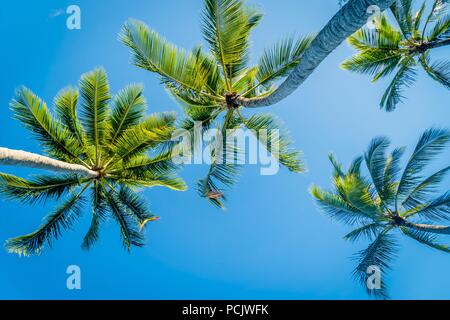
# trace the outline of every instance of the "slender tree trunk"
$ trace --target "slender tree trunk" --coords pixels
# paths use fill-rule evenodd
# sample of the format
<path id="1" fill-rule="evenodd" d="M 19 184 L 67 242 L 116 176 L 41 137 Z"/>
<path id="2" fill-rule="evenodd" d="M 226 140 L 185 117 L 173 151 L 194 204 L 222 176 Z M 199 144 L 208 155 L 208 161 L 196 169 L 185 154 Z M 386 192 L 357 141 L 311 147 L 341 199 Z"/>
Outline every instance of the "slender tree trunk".
<path id="1" fill-rule="evenodd" d="M 450 234 L 450 226 L 431 225 L 425 224 L 418 224 L 407 221 L 405 221 L 404 224 L 406 227 L 417 230 L 437 234 Z"/>
<path id="2" fill-rule="evenodd" d="M 70 173 L 75 173 L 90 177 L 98 177 L 98 172 L 88 169 L 88 168 L 78 164 L 72 164 L 57 160 L 47 157 L 19 150 L 14 150 L 0 147 L 0 165 L 7 165 L 29 167 L 48 170 L 57 172 Z"/>
<path id="3" fill-rule="evenodd" d="M 346 5 L 341 8 L 319 33 L 308 48 L 304 53 L 299 64 L 293 70 L 285 81 L 270 95 L 262 98 L 248 98 L 238 97 L 236 102 L 240 105 L 251 108 L 269 106 L 277 103 L 293 93 L 329 54 L 345 40 L 368 22 L 369 17 L 371 16 L 369 8 L 372 6 L 378 6 L 382 12 L 393 4 L 396 0 L 350 0 Z"/>

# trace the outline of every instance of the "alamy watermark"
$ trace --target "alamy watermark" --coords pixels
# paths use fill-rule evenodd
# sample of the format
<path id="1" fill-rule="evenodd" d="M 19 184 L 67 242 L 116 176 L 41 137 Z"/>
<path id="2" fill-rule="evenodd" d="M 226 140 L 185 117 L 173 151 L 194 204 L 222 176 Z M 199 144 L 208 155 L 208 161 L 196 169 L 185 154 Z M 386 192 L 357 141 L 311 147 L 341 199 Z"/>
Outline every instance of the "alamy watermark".
<path id="1" fill-rule="evenodd" d="M 261 164 L 260 175 L 274 175 L 278 173 L 279 169 L 280 147 L 280 129 L 262 129 L 257 131 L 249 129 L 228 129 L 223 132 L 217 128 L 204 130 L 202 122 L 198 121 L 194 123 L 194 130 L 177 129 L 173 134 L 171 140 L 177 142 L 176 148 L 173 148 L 172 155 L 173 162 L 177 164 L 233 164 L 237 165 L 248 164 Z"/>
<path id="2" fill-rule="evenodd" d="M 67 277 L 66 284 L 67 289 L 72 290 L 81 290 L 81 268 L 77 265 L 69 265 L 66 270 L 66 274 L 70 275 Z"/>

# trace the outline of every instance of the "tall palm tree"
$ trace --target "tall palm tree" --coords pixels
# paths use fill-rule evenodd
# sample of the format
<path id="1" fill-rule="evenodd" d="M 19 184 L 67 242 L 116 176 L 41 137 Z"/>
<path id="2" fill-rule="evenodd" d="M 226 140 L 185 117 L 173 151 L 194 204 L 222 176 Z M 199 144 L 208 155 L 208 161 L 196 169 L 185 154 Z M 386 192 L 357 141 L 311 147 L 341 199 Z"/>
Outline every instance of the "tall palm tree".
<path id="1" fill-rule="evenodd" d="M 366 27 L 361 29 L 348 39 L 348 43 L 359 52 L 342 63 L 342 67 L 347 70 L 373 76 L 373 82 L 392 75 L 392 79 L 387 88 L 381 100 L 380 107 L 388 111 L 393 111 L 403 98 L 403 89 L 412 85 L 417 77 L 417 68 L 422 68 L 430 77 L 450 90 L 450 60 L 436 61 L 431 60 L 431 50 L 444 46 L 450 45 L 450 16 L 447 9 L 448 0 L 434 0 L 431 8 L 427 9 L 425 1 L 420 7 L 418 11 L 414 12 L 413 0 L 403 0 L 400 4 L 392 6 L 392 11 L 397 27 L 392 24 L 386 15 L 382 16 L 376 28 L 372 29 Z"/>
<path id="2" fill-rule="evenodd" d="M 238 105 L 250 108 L 264 107 L 273 105 L 281 101 L 293 93 L 314 71 L 327 56 L 331 53 L 344 41 L 367 23 L 372 13 L 369 8 L 376 5 L 382 12 L 399 0 L 349 0 L 328 22 L 317 35 L 308 47 L 304 52 L 300 61 L 292 70 L 284 81 L 269 94 L 261 97 L 256 97 L 248 98 L 240 96 L 236 97 L 235 101 Z"/>
<path id="3" fill-rule="evenodd" d="M 257 133 L 262 130 L 279 130 L 280 124 L 276 118 L 268 114 L 258 114 L 245 117 L 241 112 L 241 108 L 236 102 L 236 97 L 255 98 L 267 96 L 273 91 L 275 82 L 287 75 L 298 63 L 303 53 L 313 39 L 310 35 L 299 39 L 286 38 L 264 52 L 257 65 L 249 65 L 250 34 L 262 19 L 262 15 L 256 10 L 245 5 L 243 0 L 205 0 L 202 18 L 202 34 L 209 47 L 210 53 L 206 53 L 200 45 L 189 51 L 183 50 L 170 43 L 140 21 L 130 20 L 124 26 L 120 34 L 120 40 L 131 49 L 134 65 L 157 74 L 169 92 L 183 105 L 187 118 L 182 127 L 188 130 L 194 130 L 195 121 L 201 121 L 204 130 L 216 126 L 222 134 L 223 141 L 219 136 L 216 142 L 222 144 L 225 150 L 219 151 L 212 149 L 212 164 L 206 177 L 199 182 L 198 189 L 200 194 L 219 207 L 223 207 L 223 187 L 233 183 L 238 173 L 238 169 L 235 163 L 226 163 L 219 155 L 237 154 L 237 150 L 226 144 L 226 131 L 245 127 Z M 299 157 L 300 153 L 291 149 L 291 144 L 286 132 L 281 132 L 277 140 L 279 147 L 276 151 L 279 162 L 293 172 L 304 172 L 304 166 Z M 255 135 L 264 145 L 273 137 Z M 268 150 L 274 154 L 275 149 L 269 146 Z"/>
<path id="4" fill-rule="evenodd" d="M 69 87 L 62 90 L 54 100 L 56 115 L 52 113 L 44 102 L 30 90 L 24 87 L 18 89 L 11 106 L 15 116 L 39 141 L 48 157 L 43 158 L 62 163 L 61 171 L 66 173 L 59 175 L 43 175 L 35 176 L 28 180 L 10 174 L 0 173 L 0 194 L 9 199 L 33 204 L 39 201 L 61 200 L 62 204 L 52 213 L 46 217 L 42 225 L 35 231 L 29 234 L 8 240 L 5 245 L 10 252 L 26 255 L 39 254 L 46 243 L 51 246 L 54 238 L 59 238 L 64 230 L 70 229 L 78 217 L 83 213 L 84 207 L 92 207 L 92 223 L 83 240 L 82 247 L 88 249 L 98 240 L 100 226 L 110 215 L 119 225 L 123 244 L 128 250 L 133 246 L 141 246 L 145 243 L 141 230 L 148 221 L 152 221 L 157 218 L 148 210 L 144 200 L 138 193 L 138 188 L 144 187 L 163 186 L 175 190 L 185 190 L 185 183 L 174 175 L 175 165 L 171 162 L 172 153 L 167 148 L 174 129 L 175 115 L 171 113 L 161 113 L 145 116 L 146 105 L 142 85 L 130 85 L 123 89 L 112 99 L 106 73 L 103 69 L 96 69 L 81 76 L 79 88 Z M 64 169 L 65 164 L 74 165 L 96 174 L 91 175 Z M 24 152 L 24 157 L 30 156 Z"/>
<path id="5" fill-rule="evenodd" d="M 352 162 L 348 171 L 344 170 L 331 154 L 330 159 L 334 168 L 333 179 L 334 191 L 326 191 L 314 185 L 311 189 L 312 195 L 326 214 L 338 221 L 357 227 L 343 238 L 352 241 L 363 239 L 371 241 L 370 245 L 356 255 L 358 264 L 354 271 L 355 278 L 365 285 L 367 278 L 367 268 L 372 265 L 377 266 L 385 273 L 389 270 L 398 248 L 395 231 L 432 248 L 450 253 L 450 248 L 438 242 L 438 235 L 450 235 L 450 226 L 435 225 L 438 221 L 450 221 L 450 190 L 439 196 L 435 196 L 439 185 L 450 170 L 450 165 L 425 178 L 422 170 L 450 143 L 450 131 L 441 129 L 432 128 L 425 131 L 420 138 L 403 171 L 400 167 L 405 148 L 396 148 L 390 153 L 386 153 L 391 141 L 383 136 L 373 139 L 364 157 L 358 157 Z M 387 297 L 386 283 L 382 281 L 380 290 L 368 290 L 368 293 L 385 298 Z M 361 172 L 363 160 L 367 166 L 369 177 L 365 177 Z"/>

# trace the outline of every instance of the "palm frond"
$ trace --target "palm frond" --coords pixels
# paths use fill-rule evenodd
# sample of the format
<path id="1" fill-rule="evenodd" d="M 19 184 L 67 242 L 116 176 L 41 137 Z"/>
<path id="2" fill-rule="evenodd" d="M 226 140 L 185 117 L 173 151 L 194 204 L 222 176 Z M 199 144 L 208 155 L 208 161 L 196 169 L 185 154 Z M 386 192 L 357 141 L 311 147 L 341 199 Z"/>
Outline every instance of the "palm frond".
<path id="1" fill-rule="evenodd" d="M 403 87 L 409 87 L 415 82 L 416 71 L 413 64 L 413 60 L 409 59 L 401 64 L 400 68 L 392 80 L 385 92 L 383 96 L 380 104 L 380 108 L 384 109 L 389 112 L 395 110 L 397 104 L 402 102 L 404 98 L 402 94 Z"/>
<path id="2" fill-rule="evenodd" d="M 413 153 L 410 158 L 400 179 L 396 198 L 397 202 L 405 198 L 421 181 L 419 173 L 435 156 L 442 152 L 446 145 L 450 140 L 450 133 L 448 130 L 435 128 L 430 128 L 423 133 L 419 140 Z"/>
<path id="3" fill-rule="evenodd" d="M 258 67 L 256 77 L 258 84 L 267 87 L 279 78 L 287 76 L 290 71 L 298 64 L 304 52 L 308 47 L 314 38 L 314 35 L 310 35 L 296 39 L 290 37 L 282 40 L 277 43 L 271 48 L 265 50 L 258 63 Z"/>
<path id="4" fill-rule="evenodd" d="M 450 221 L 450 191 L 449 191 L 435 199 L 427 204 L 421 205 L 415 213 L 426 219 L 430 221 L 435 221 L 439 220 Z"/>
<path id="5" fill-rule="evenodd" d="M 426 232 L 418 230 L 412 230 L 406 227 L 399 227 L 402 232 L 402 233 L 411 238 L 417 241 L 422 244 L 426 245 L 437 250 L 445 252 L 450 253 L 450 247 L 447 245 L 441 244 L 437 242 L 438 238 L 436 235 Z"/>
<path id="6" fill-rule="evenodd" d="M 248 59 L 249 39 L 251 30 L 258 24 L 262 17 L 256 10 L 246 7 L 243 0 L 204 0 L 204 6 L 202 20 L 202 33 L 213 54 L 222 67 L 225 80 L 231 90 L 231 81 L 245 66 Z"/>
<path id="7" fill-rule="evenodd" d="M 355 255 L 355 260 L 357 260 L 358 264 L 354 271 L 353 275 L 366 289 L 369 295 L 373 295 L 384 299 L 388 298 L 387 289 L 386 284 L 384 280 L 387 273 L 391 268 L 390 264 L 395 257 L 398 246 L 396 241 L 393 235 L 388 234 L 388 229 L 384 229 L 378 236 L 366 249 L 362 250 Z M 381 276 L 381 288 L 369 290 L 367 286 L 368 275 L 367 271 L 370 266 L 375 266 L 379 268 L 382 273 Z"/>
<path id="8" fill-rule="evenodd" d="M 43 101 L 30 90 L 24 87 L 20 87 L 16 92 L 15 98 L 11 103 L 11 108 L 14 113 L 15 118 L 24 124 L 43 145 L 48 154 L 60 160 L 79 163 L 78 157 L 82 150 L 80 145 L 70 132 L 64 125 L 53 118 L 44 101 Z"/>
<path id="9" fill-rule="evenodd" d="M 59 92 L 54 101 L 59 118 L 62 123 L 67 127 L 71 134 L 75 136 L 80 146 L 85 146 L 85 135 L 77 113 L 77 108 L 79 96 L 78 90 L 73 87 L 67 87 Z"/>
<path id="10" fill-rule="evenodd" d="M 9 253 L 15 253 L 20 255 L 29 256 L 35 254 L 40 254 L 46 242 L 51 247 L 53 239 L 57 239 L 62 236 L 62 231 L 70 229 L 75 221 L 80 216 L 82 212 L 81 208 L 83 203 L 81 196 L 84 190 L 72 196 L 59 208 L 53 213 L 46 217 L 44 223 L 35 231 L 29 234 L 19 237 L 7 240 L 5 245 Z"/>
<path id="11" fill-rule="evenodd" d="M 372 217 L 366 213 L 354 207 L 349 203 L 343 199 L 340 195 L 325 191 L 315 185 L 310 188 L 310 192 L 317 202 L 322 210 L 333 219 L 344 223 L 350 225 L 360 224 L 364 224 L 368 223 L 372 221 Z"/>
<path id="12" fill-rule="evenodd" d="M 122 42 L 130 48 L 132 55 L 134 65 L 143 69 L 159 74 L 163 83 L 167 86 L 187 90 L 192 90 L 199 93 L 207 86 L 211 76 L 211 69 L 205 69 L 205 61 L 199 61 L 198 56 L 177 47 L 169 42 L 155 31 L 150 29 L 145 23 L 135 20 L 129 20 L 123 27 L 119 37 Z"/>
<path id="13" fill-rule="evenodd" d="M 450 90 L 450 61 L 439 61 L 432 63 L 431 62 L 428 56 L 423 56 L 419 59 L 424 69 L 430 77 Z"/>
<path id="14" fill-rule="evenodd" d="M 58 199 L 63 195 L 69 192 L 81 184 L 87 181 L 87 180 L 74 175 L 51 176 L 47 175 L 37 176 L 30 180 L 23 179 L 10 174 L 0 173 L 0 193 L 4 195 L 6 198 L 32 204 L 41 201 L 45 201 L 49 199 Z"/>
<path id="15" fill-rule="evenodd" d="M 305 172 L 305 166 L 301 158 L 301 152 L 297 151 L 292 148 L 292 143 L 287 132 L 281 129 L 282 127 L 277 119 L 273 115 L 267 114 L 256 114 L 247 119 L 243 120 L 245 125 L 257 138 L 261 145 L 263 145 L 267 150 L 279 163 L 287 168 L 292 172 Z"/>
<path id="16" fill-rule="evenodd" d="M 99 181 L 95 181 L 92 190 L 92 214 L 91 223 L 89 228 L 83 240 L 81 247 L 85 250 L 89 250 L 99 239 L 99 234 L 100 224 L 106 219 L 108 212 L 108 208 L 106 200 L 105 191 L 103 187 Z"/>
<path id="17" fill-rule="evenodd" d="M 115 144 L 112 148 L 113 154 L 125 163 L 134 157 L 139 155 L 149 150 L 149 149 L 170 141 L 172 134 L 175 129 L 174 125 L 175 119 L 174 113 L 158 113 L 160 114 L 155 114 L 148 117 L 139 124 L 132 127 L 125 131 L 117 140 Z"/>
<path id="18" fill-rule="evenodd" d="M 373 241 L 380 233 L 385 227 L 384 225 L 377 222 L 373 223 L 372 223 L 364 225 L 352 231 L 346 235 L 344 237 L 345 240 L 349 240 L 350 241 L 355 242 L 362 238 L 369 239 L 367 240 Z"/>
<path id="19" fill-rule="evenodd" d="M 81 103 L 81 109 L 80 118 L 86 132 L 87 138 L 91 145 L 95 146 L 96 159 L 95 160 L 98 165 L 102 147 L 105 143 L 109 113 L 109 109 L 108 104 L 111 98 L 109 90 L 109 85 L 107 76 L 105 70 L 101 68 L 98 68 L 82 75 L 79 82 L 80 92 L 82 98 Z"/>
<path id="20" fill-rule="evenodd" d="M 427 39 L 429 42 L 434 41 L 444 40 L 450 38 L 450 15 L 446 15 L 446 16 L 441 17 L 427 35 Z"/>
<path id="21" fill-rule="evenodd" d="M 379 196 L 384 200 L 384 176 L 387 159 L 386 153 L 387 149 L 390 145 L 390 140 L 385 137 L 379 137 L 372 140 L 366 153 L 365 154 L 365 158 L 366 164 L 376 190 Z"/>
<path id="22" fill-rule="evenodd" d="M 401 171 L 400 164 L 401 159 L 404 153 L 405 149 L 404 147 L 400 147 L 395 149 L 387 158 L 386 165 L 384 171 L 382 195 L 384 202 L 389 205 L 394 201 L 397 191 L 398 184 L 397 180 L 399 175 Z"/>
<path id="23" fill-rule="evenodd" d="M 239 162 L 240 151 L 236 145 L 227 139 L 225 131 L 227 121 L 225 119 L 224 130 L 216 135 L 209 146 L 211 157 L 211 164 L 206 177 L 198 181 L 197 186 L 197 190 L 200 196 L 207 198 L 210 203 L 220 208 L 225 208 L 222 200 L 226 200 L 223 188 L 231 187 L 236 181 L 239 175 L 241 166 Z M 229 116 L 230 112 L 226 115 Z"/>
<path id="24" fill-rule="evenodd" d="M 124 207 L 121 201 L 117 197 L 112 191 L 105 193 L 107 203 L 110 211 L 112 215 L 119 225 L 123 246 L 130 252 L 131 246 L 135 246 L 140 247 L 144 246 L 144 238 L 143 234 L 139 230 L 139 226 L 137 222 L 134 218 Z"/>
<path id="25" fill-rule="evenodd" d="M 442 182 L 448 172 L 450 172 L 450 166 L 449 166 L 431 175 L 418 184 L 405 198 L 402 203 L 402 206 L 407 207 L 405 208 L 411 209 L 425 202 L 428 198 L 430 196 L 436 192 L 440 183 Z"/>
<path id="26" fill-rule="evenodd" d="M 155 217 L 151 212 L 147 209 L 148 207 L 144 199 L 131 189 L 125 186 L 122 186 L 118 194 L 118 197 L 121 202 L 130 212 L 135 218 L 138 223 L 142 224 L 146 220 Z"/>
<path id="27" fill-rule="evenodd" d="M 413 30 L 413 16 L 412 12 L 413 6 L 413 0 L 397 0 L 391 7 L 391 11 L 393 14 L 405 38 L 409 38 Z"/>
<path id="28" fill-rule="evenodd" d="M 120 91 L 115 97 L 113 103 L 113 109 L 109 120 L 111 127 L 110 138 L 112 144 L 129 128 L 139 123 L 142 119 L 147 106 L 146 100 L 143 96 L 143 85 L 129 85 Z"/>

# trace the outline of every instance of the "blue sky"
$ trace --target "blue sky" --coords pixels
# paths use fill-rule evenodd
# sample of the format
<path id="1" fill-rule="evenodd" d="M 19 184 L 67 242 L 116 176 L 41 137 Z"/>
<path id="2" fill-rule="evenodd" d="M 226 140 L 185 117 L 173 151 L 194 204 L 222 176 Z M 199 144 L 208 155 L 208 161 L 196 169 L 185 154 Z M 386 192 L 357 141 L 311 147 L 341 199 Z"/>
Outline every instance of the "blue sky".
<path id="1" fill-rule="evenodd" d="M 0 249 L 0 298 L 81 299 L 366 299 L 366 293 L 350 277 L 355 263 L 348 258 L 366 245 L 346 243 L 341 237 L 350 229 L 329 219 L 318 211 L 306 190 L 312 183 L 329 187 L 331 171 L 326 155 L 332 151 L 344 164 L 362 153 L 373 136 L 384 135 L 391 137 L 394 145 L 408 145 L 410 152 L 421 132 L 433 125 L 449 127 L 449 92 L 422 74 L 414 87 L 407 91 L 408 100 L 393 113 L 381 112 L 377 106 L 385 85 L 371 85 L 368 78 L 343 71 L 338 65 L 353 52 L 343 43 L 291 97 L 266 110 L 278 115 L 290 130 L 296 146 L 304 152 L 309 170 L 308 174 L 298 175 L 282 170 L 275 176 L 260 176 L 258 166 L 247 166 L 235 188 L 229 192 L 228 211 L 218 211 L 196 195 L 195 181 L 208 170 L 203 166 L 188 166 L 180 173 L 192 187 L 185 193 L 155 188 L 144 192 L 152 208 L 162 219 L 148 227 L 148 245 L 129 254 L 122 249 L 117 228 L 112 222 L 103 228 L 101 242 L 88 253 L 80 249 L 81 240 L 89 225 L 89 210 L 70 232 L 37 257 L 21 258 Z M 117 41 L 117 34 L 126 18 L 141 19 L 177 45 L 190 48 L 201 42 L 200 23 L 201 0 L 65 1 L 42 1 L 9 1 L 3 4 L 0 13 L 0 27 L 2 38 L 0 85 L 0 146 L 39 152 L 39 146 L 12 116 L 8 106 L 16 87 L 25 84 L 49 103 L 60 89 L 70 84 L 76 84 L 81 74 L 98 66 L 106 67 L 112 91 L 116 92 L 128 83 L 143 82 L 151 111 L 181 110 L 169 96 L 154 75 L 131 66 L 128 50 Z M 407 240 L 401 240 L 401 249 L 389 278 L 392 297 L 400 299 L 450 298 L 450 257 Z M 289 34 L 305 34 L 319 30 L 338 9 L 337 0 L 304 2 L 293 0 L 250 0 L 265 13 L 265 18 L 253 35 L 252 58 L 256 59 L 264 47 Z M 27 206 L 2 200 L 0 204 L 0 241 L 35 230 L 54 204 Z M 82 15 L 82 30 L 66 29 L 66 15 L 50 16 L 59 9 L 63 11 L 71 4 L 80 5 Z M 66 287 L 66 267 L 73 264 L 81 266 L 82 289 L 70 291 Z M 30 170 L 2 167 L 2 171 L 25 176 Z M 449 152 L 440 158 L 436 165 L 448 165 Z M 439 49 L 437 56 L 447 54 L 446 49 Z"/>

